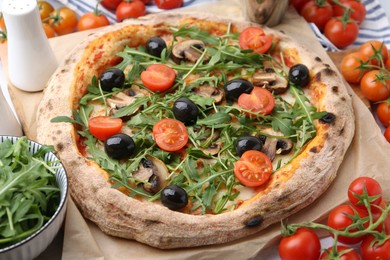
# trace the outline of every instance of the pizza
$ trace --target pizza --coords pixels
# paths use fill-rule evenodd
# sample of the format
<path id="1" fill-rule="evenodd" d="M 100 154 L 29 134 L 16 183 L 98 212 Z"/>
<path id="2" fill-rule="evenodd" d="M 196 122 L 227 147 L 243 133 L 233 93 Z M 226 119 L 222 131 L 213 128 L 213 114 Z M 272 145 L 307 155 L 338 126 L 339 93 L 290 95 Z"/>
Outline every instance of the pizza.
<path id="1" fill-rule="evenodd" d="M 38 142 L 53 145 L 67 171 L 72 198 L 85 218 L 95 222 L 106 234 L 134 240 L 162 249 L 198 246 L 225 243 L 254 234 L 304 208 L 325 192 L 334 179 L 354 134 L 354 116 L 350 97 L 337 72 L 307 49 L 282 32 L 248 22 L 190 13 L 184 14 L 158 14 L 113 25 L 90 35 L 70 53 L 48 82 L 38 110 Z"/>

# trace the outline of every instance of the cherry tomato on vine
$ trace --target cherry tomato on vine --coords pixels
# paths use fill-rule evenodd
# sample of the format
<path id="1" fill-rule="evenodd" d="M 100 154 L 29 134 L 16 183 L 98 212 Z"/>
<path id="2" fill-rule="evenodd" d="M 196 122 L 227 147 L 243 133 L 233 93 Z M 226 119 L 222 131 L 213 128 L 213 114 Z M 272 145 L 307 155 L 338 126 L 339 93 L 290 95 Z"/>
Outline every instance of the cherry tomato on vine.
<path id="1" fill-rule="evenodd" d="M 54 8 L 49 2 L 45 1 L 38 1 L 37 4 L 39 9 L 41 21 L 42 20 L 46 18 L 50 16 L 49 15 L 54 11 Z"/>
<path id="2" fill-rule="evenodd" d="M 319 6 L 316 2 L 317 1 L 310 1 L 304 5 L 300 13 L 305 19 L 308 22 L 314 23 L 319 29 L 319 30 L 323 31 L 325 27 L 325 24 L 330 20 L 333 15 L 333 11 L 332 7 L 329 3 L 329 2 L 325 1 L 323 5 Z"/>
<path id="3" fill-rule="evenodd" d="M 154 125 L 152 130 L 155 141 L 158 147 L 165 151 L 172 152 L 178 151 L 186 145 L 188 141 L 188 133 L 184 123 L 175 119 L 166 118 L 159 121 Z"/>
<path id="4" fill-rule="evenodd" d="M 42 24 L 42 25 L 45 33 L 47 37 L 47 38 L 51 38 L 55 37 L 55 32 L 53 28 L 49 25 L 45 23 Z"/>
<path id="5" fill-rule="evenodd" d="M 332 17 L 326 24 L 324 30 L 324 34 L 336 47 L 341 48 L 345 48 L 351 44 L 355 41 L 357 37 L 359 32 L 359 28 L 356 22 L 350 20 L 343 23 L 340 17 Z"/>
<path id="6" fill-rule="evenodd" d="M 145 5 L 148 4 L 152 3 L 151 2 L 151 0 L 139 0 L 137 1 L 142 1 Z"/>
<path id="7" fill-rule="evenodd" d="M 367 216 L 367 212 L 364 211 L 347 204 L 343 204 L 334 208 L 328 215 L 327 225 L 332 228 L 338 230 L 345 230 L 349 226 L 354 223 L 354 222 L 350 216 L 359 217 L 362 218 Z M 338 236 L 338 241 L 345 244 L 355 244 L 362 241 L 363 237 L 354 237 Z M 358 231 L 359 230 L 355 228 L 350 230 L 351 233 Z M 355 210 L 357 215 L 355 216 Z"/>
<path id="8" fill-rule="evenodd" d="M 390 124 L 390 103 L 386 101 L 379 104 L 376 109 L 376 113 L 379 120 L 382 124 L 383 126 L 388 127 Z"/>
<path id="9" fill-rule="evenodd" d="M 97 28 L 109 25 L 110 23 L 106 16 L 101 13 L 92 12 L 82 15 L 78 21 L 77 28 L 78 31 L 83 31 L 85 30 Z"/>
<path id="10" fill-rule="evenodd" d="M 167 10 L 181 7 L 183 4 L 183 0 L 156 0 L 154 1 L 158 8 Z"/>
<path id="11" fill-rule="evenodd" d="M 132 18 L 137 18 L 146 14 L 146 9 L 145 4 L 141 1 L 132 1 L 124 0 L 126 1 L 122 1 L 117 7 L 116 10 L 116 14 L 117 22 L 121 22 L 125 19 Z"/>
<path id="12" fill-rule="evenodd" d="M 340 64 L 340 70 L 344 78 L 350 83 L 359 83 L 364 73 L 363 71 L 359 69 L 359 67 L 362 63 L 367 62 L 368 58 L 367 56 L 359 52 L 354 52 L 344 56 Z"/>
<path id="13" fill-rule="evenodd" d="M 278 251 L 280 256 L 282 260 L 296 260 L 300 259 L 311 260 L 317 260 L 320 255 L 321 245 L 318 237 L 315 232 L 310 229 L 304 228 L 299 228 L 294 235 L 288 236 L 283 237 L 279 244 Z"/>
<path id="14" fill-rule="evenodd" d="M 371 207 L 372 214 L 374 224 L 380 218 L 382 214 L 384 209 L 386 209 L 387 203 L 387 201 L 383 199 L 379 205 L 379 207 L 374 207 L 376 206 Z M 388 214 L 383 222 L 379 224 L 375 230 L 379 231 L 377 232 L 382 232 L 383 228 L 384 230 L 386 235 L 390 235 L 390 214 Z"/>
<path id="15" fill-rule="evenodd" d="M 1 31 L 5 31 L 6 29 L 6 28 L 3 15 L 4 14 L 0 13 L 0 29 Z"/>
<path id="16" fill-rule="evenodd" d="M 348 190 L 348 196 L 349 200 L 354 206 L 362 209 L 366 209 L 365 205 L 357 198 L 366 193 L 368 197 L 369 196 L 378 196 L 378 198 L 370 202 L 371 205 L 378 205 L 381 203 L 382 197 L 382 189 L 380 184 L 374 179 L 370 177 L 368 177 L 362 176 L 364 177 L 359 177 L 353 180 L 350 184 Z"/>
<path id="17" fill-rule="evenodd" d="M 122 120 L 119 118 L 111 118 L 107 116 L 99 116 L 89 119 L 88 126 L 90 132 L 93 136 L 102 141 L 104 141 L 109 137 L 115 134 L 117 134 L 121 132 L 122 124 Z"/>
<path id="18" fill-rule="evenodd" d="M 272 163 L 268 156 L 261 152 L 256 150 L 248 150 L 242 154 L 240 158 L 234 165 L 234 173 L 239 182 L 244 185 L 248 187 L 256 187 L 260 186 L 268 180 L 272 172 Z"/>
<path id="19" fill-rule="evenodd" d="M 170 67 L 166 65 L 162 64 L 152 64 L 148 66 L 146 70 L 142 72 L 140 76 L 142 81 L 146 88 L 147 88 L 154 92 L 163 92 L 169 89 L 173 84 L 175 80 L 176 74 L 174 70 Z"/>
<path id="20" fill-rule="evenodd" d="M 337 251 L 335 252 L 333 252 L 333 247 L 329 247 L 327 250 L 329 251 L 329 253 L 325 251 L 325 252 L 322 253 L 320 259 L 330 259 L 349 260 L 360 260 L 360 256 L 359 255 L 356 251 L 351 248 L 344 246 L 339 245 L 338 247 L 337 245 Z"/>
<path id="21" fill-rule="evenodd" d="M 102 0 L 100 3 L 106 8 L 112 10 L 116 10 L 117 6 L 123 1 L 121 0 Z"/>
<path id="22" fill-rule="evenodd" d="M 386 62 L 389 55 L 387 46 L 382 42 L 377 40 L 369 40 L 361 45 L 359 48 L 359 51 L 368 57 L 370 57 L 376 52 L 381 55 L 383 62 Z M 379 59 L 375 58 L 369 62 L 374 65 L 378 65 L 379 63 Z"/>
<path id="23" fill-rule="evenodd" d="M 385 129 L 384 134 L 384 135 L 387 141 L 390 143 L 390 126 L 389 126 Z"/>
<path id="24" fill-rule="evenodd" d="M 372 235 L 368 235 L 363 241 L 360 247 L 361 251 L 362 259 L 367 260 L 381 260 L 390 259 L 390 239 L 388 239 L 382 244 L 374 243 L 371 247 L 372 241 L 373 243 L 374 238 Z"/>
<path id="25" fill-rule="evenodd" d="M 350 14 L 350 18 L 356 21 L 357 21 L 359 25 L 365 18 L 366 14 L 366 10 L 365 6 L 362 2 L 354 0 L 341 0 L 340 3 L 347 7 L 348 7 L 352 10 Z M 345 9 L 339 5 L 335 4 L 333 8 L 333 16 L 343 16 Z"/>
<path id="26" fill-rule="evenodd" d="M 62 35 L 74 32 L 76 30 L 77 24 L 77 16 L 75 12 L 69 8 L 67 7 L 62 7 L 60 8 L 55 10 L 50 14 L 49 25 L 51 25 L 57 34 L 58 35 Z"/>
<path id="27" fill-rule="evenodd" d="M 371 70 L 366 73 L 362 78 L 360 84 L 360 88 L 362 93 L 367 99 L 371 101 L 376 102 L 384 100 L 388 98 L 390 94 L 390 80 L 381 80 L 382 76 L 381 72 L 378 70 Z"/>
<path id="28" fill-rule="evenodd" d="M 291 0 L 289 1 L 290 3 L 295 9 L 298 13 L 300 13 L 303 7 L 306 3 L 310 1 L 311 0 Z"/>
<path id="29" fill-rule="evenodd" d="M 258 27 L 247 27 L 240 33 L 239 40 L 239 44 L 240 48 L 246 50 L 246 49 L 250 49 L 257 53 L 258 53 L 262 54 L 267 52 L 271 46 L 272 44 L 272 37 L 268 35 L 265 34 L 264 30 Z"/>
<path id="30" fill-rule="evenodd" d="M 246 110 L 264 115 L 266 115 L 270 114 L 273 109 L 275 105 L 275 100 L 271 92 L 264 88 L 258 87 L 254 87 L 250 94 L 244 93 L 239 96 L 238 101 L 238 105 L 242 108 Z M 248 112 L 248 116 L 253 117 L 257 116 L 256 115 Z"/>

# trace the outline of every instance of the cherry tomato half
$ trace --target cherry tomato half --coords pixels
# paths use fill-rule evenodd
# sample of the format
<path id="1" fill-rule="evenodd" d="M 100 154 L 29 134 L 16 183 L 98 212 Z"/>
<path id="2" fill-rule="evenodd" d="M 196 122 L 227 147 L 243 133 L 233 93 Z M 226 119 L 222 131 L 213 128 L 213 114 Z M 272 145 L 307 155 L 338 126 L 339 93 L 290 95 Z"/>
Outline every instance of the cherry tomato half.
<path id="1" fill-rule="evenodd" d="M 387 46 L 382 42 L 377 40 L 369 40 L 361 45 L 359 48 L 359 52 L 363 53 L 365 55 L 370 58 L 376 52 L 381 55 L 383 62 L 386 62 L 389 54 Z M 380 59 L 375 58 L 371 60 L 370 63 L 374 65 L 378 65 Z"/>
<path id="2" fill-rule="evenodd" d="M 350 205 L 345 204 L 336 207 L 329 213 L 327 222 L 328 226 L 334 229 L 339 230 L 345 230 L 349 226 L 354 223 L 351 217 L 347 216 L 350 215 L 354 216 L 356 211 L 360 218 L 367 217 L 367 212 L 354 207 Z M 345 244 L 355 244 L 362 241 L 363 237 L 354 237 L 338 236 L 338 241 Z M 352 229 L 348 231 L 352 233 L 358 231 L 357 229 Z"/>
<path id="3" fill-rule="evenodd" d="M 158 8 L 167 10 L 170 9 L 178 8 L 182 6 L 183 4 L 183 0 L 156 0 L 154 1 Z"/>
<path id="4" fill-rule="evenodd" d="M 50 15 L 51 19 L 49 21 L 49 25 L 51 25 L 57 34 L 58 35 L 62 35 L 74 32 L 76 30 L 77 24 L 77 16 L 75 12 L 69 8 L 67 7 L 61 7 L 61 8 L 54 10 Z"/>
<path id="5" fill-rule="evenodd" d="M 387 239 L 384 243 L 384 244 L 379 245 L 378 243 L 374 243 L 371 247 L 372 241 L 373 243 L 374 238 L 372 235 L 368 235 L 363 241 L 360 248 L 361 250 L 362 259 L 367 260 L 381 260 L 390 259 L 390 239 Z"/>
<path id="6" fill-rule="evenodd" d="M 247 27 L 240 33 L 239 40 L 239 44 L 240 48 L 246 50 L 246 49 L 250 49 L 257 53 L 258 53 L 262 54 L 267 52 L 271 46 L 272 44 L 272 37 L 268 35 L 265 34 L 264 30 L 258 27 Z"/>
<path id="7" fill-rule="evenodd" d="M 329 253 L 325 251 L 326 252 L 322 253 L 320 259 L 330 259 L 349 260 L 360 260 L 360 256 L 359 255 L 356 251 L 351 248 L 344 246 L 340 246 L 337 246 L 337 252 L 333 252 L 333 247 L 328 248 Z"/>
<path id="8" fill-rule="evenodd" d="M 106 8 L 112 10 L 116 10 L 117 6 L 123 1 L 121 0 L 102 0 L 100 3 Z"/>
<path id="9" fill-rule="evenodd" d="M 388 80 L 384 82 L 383 81 L 385 80 L 380 80 L 381 76 L 381 72 L 378 70 L 372 70 L 368 72 L 362 77 L 360 84 L 360 88 L 362 93 L 367 99 L 371 101 L 376 102 L 384 100 L 388 98 L 390 94 L 390 81 Z"/>
<path id="10" fill-rule="evenodd" d="M 363 63 L 368 61 L 368 57 L 365 55 L 359 52 L 354 52 L 344 56 L 340 64 L 340 70 L 344 78 L 350 83 L 359 83 L 364 73 L 363 71 L 359 69 L 359 66 Z"/>
<path id="11" fill-rule="evenodd" d="M 54 8 L 49 2 L 45 1 L 39 1 L 37 2 L 40 14 L 41 21 L 42 20 L 46 18 L 50 16 L 49 15 L 54 11 Z"/>
<path id="12" fill-rule="evenodd" d="M 390 143 L 390 126 L 389 126 L 385 129 L 384 134 L 384 135 L 387 141 Z"/>
<path id="13" fill-rule="evenodd" d="M 382 189 L 380 184 L 374 179 L 370 177 L 366 177 L 362 176 L 364 177 L 359 177 L 353 180 L 350 184 L 348 190 L 348 196 L 349 200 L 354 206 L 359 208 L 366 209 L 365 205 L 357 198 L 362 195 L 366 192 L 368 196 L 379 196 L 378 198 L 370 202 L 371 205 L 379 205 L 382 199 Z"/>
<path id="14" fill-rule="evenodd" d="M 146 14 L 146 9 L 145 4 L 141 1 L 133 1 L 129 2 L 127 1 L 123 1 L 117 6 L 116 10 L 115 15 L 116 13 L 117 22 L 121 22 L 125 19 L 132 18 L 137 18 Z"/>
<path id="15" fill-rule="evenodd" d="M 272 172 L 272 163 L 268 156 L 261 152 L 256 150 L 248 150 L 242 154 L 241 158 L 234 164 L 234 173 L 239 182 L 244 185 L 250 187 L 257 187 L 261 185 L 266 182 L 269 178 Z"/>
<path id="16" fill-rule="evenodd" d="M 170 67 L 166 65 L 162 64 L 153 64 L 148 66 L 146 70 L 142 72 L 140 76 L 142 81 L 146 88 L 147 88 L 154 92 L 160 91 L 161 92 L 168 90 L 173 84 L 175 80 L 176 74 L 174 70 Z"/>
<path id="17" fill-rule="evenodd" d="M 365 18 L 366 14 L 366 10 L 365 6 L 362 2 L 354 0 L 341 0 L 340 3 L 346 7 L 350 8 L 351 9 L 350 18 L 356 21 L 357 21 L 359 25 Z M 333 6 L 333 16 L 343 16 L 345 9 L 337 4 Z"/>
<path id="18" fill-rule="evenodd" d="M 184 124 L 180 121 L 171 118 L 167 118 L 159 121 L 153 126 L 153 133 L 154 139 L 158 147 L 165 151 L 172 152 L 178 151 L 186 145 L 188 141 L 188 133 L 186 128 Z"/>
<path id="19" fill-rule="evenodd" d="M 305 19 L 307 22 L 314 23 L 319 29 L 319 30 L 323 31 L 325 27 L 325 24 L 330 20 L 333 15 L 333 11 L 332 7 L 327 1 L 321 6 L 320 6 L 315 2 L 317 1 L 310 1 L 304 5 L 300 13 Z"/>
<path id="20" fill-rule="evenodd" d="M 356 22 L 354 21 L 348 21 L 344 24 L 340 19 L 342 19 L 339 17 L 332 17 L 326 24 L 324 30 L 324 34 L 336 47 L 340 48 L 344 48 L 350 45 L 355 41 L 357 37 L 359 32 L 359 28 Z"/>
<path id="21" fill-rule="evenodd" d="M 103 14 L 97 14 L 94 12 L 90 12 L 92 13 L 87 13 L 81 16 L 78 22 L 77 26 L 77 30 L 80 31 L 97 28 L 109 25 L 110 23 L 106 16 Z"/>
<path id="22" fill-rule="evenodd" d="M 254 87 L 250 94 L 248 94 L 244 93 L 239 96 L 238 101 L 238 105 L 242 108 L 246 110 L 247 110 L 264 115 L 266 115 L 270 114 L 273 109 L 275 104 L 275 100 L 271 92 L 266 89 L 259 87 Z M 249 117 L 254 117 L 256 116 L 252 113 L 248 113 Z"/>
<path id="23" fill-rule="evenodd" d="M 122 124 L 122 120 L 119 118 L 111 118 L 107 116 L 98 116 L 90 119 L 88 123 L 88 127 L 91 134 L 98 139 L 102 141 L 104 141 L 109 137 L 115 134 L 117 134 L 121 132 Z"/>
<path id="24" fill-rule="evenodd" d="M 304 228 L 298 228 L 296 233 L 290 236 L 283 237 L 279 244 L 278 251 L 280 256 L 282 260 L 296 260 L 300 259 L 311 260 L 316 260 L 319 258 L 320 254 L 321 245 L 318 237 L 315 232 L 310 229 Z"/>

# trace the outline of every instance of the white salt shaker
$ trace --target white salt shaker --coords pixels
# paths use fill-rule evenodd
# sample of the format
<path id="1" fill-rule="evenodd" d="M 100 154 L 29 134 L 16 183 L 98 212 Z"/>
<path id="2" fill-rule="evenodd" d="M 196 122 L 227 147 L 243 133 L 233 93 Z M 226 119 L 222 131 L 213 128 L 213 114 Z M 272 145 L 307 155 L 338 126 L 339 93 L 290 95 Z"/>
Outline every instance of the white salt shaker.
<path id="1" fill-rule="evenodd" d="M 36 0 L 2 0 L 2 10 L 7 30 L 8 54 L 8 69 L 10 82 L 16 87 L 25 91 L 32 92 L 41 91 L 45 86 L 48 80 L 56 68 L 58 64 L 55 56 L 43 29 L 40 17 L 38 5 Z"/>

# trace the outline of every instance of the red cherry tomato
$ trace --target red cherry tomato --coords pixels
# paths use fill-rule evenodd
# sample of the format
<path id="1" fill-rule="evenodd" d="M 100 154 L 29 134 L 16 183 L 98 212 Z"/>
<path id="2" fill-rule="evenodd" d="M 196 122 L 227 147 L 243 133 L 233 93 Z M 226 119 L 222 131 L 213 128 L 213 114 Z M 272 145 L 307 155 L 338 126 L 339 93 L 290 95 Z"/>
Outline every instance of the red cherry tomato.
<path id="1" fill-rule="evenodd" d="M 146 70 L 142 72 L 140 76 L 142 81 L 146 88 L 147 88 L 154 92 L 163 92 L 169 89 L 173 84 L 175 80 L 176 74 L 174 70 L 170 67 L 166 65 L 162 64 L 153 64 L 148 66 Z"/>
<path id="2" fill-rule="evenodd" d="M 116 10 L 117 6 L 123 1 L 121 0 L 102 0 L 100 3 L 106 8 L 112 10 Z"/>
<path id="3" fill-rule="evenodd" d="M 90 119 L 88 123 L 88 127 L 91 134 L 98 139 L 102 141 L 104 141 L 109 137 L 115 134 L 117 134 L 121 132 L 122 124 L 122 120 L 119 118 L 111 118 L 107 116 L 98 116 Z"/>
<path id="4" fill-rule="evenodd" d="M 372 241 L 373 243 L 374 238 L 372 235 L 368 235 L 363 241 L 360 248 L 361 250 L 362 259 L 367 260 L 385 260 L 390 259 L 390 239 L 388 239 L 382 244 L 374 243 L 371 247 Z"/>
<path id="5" fill-rule="evenodd" d="M 374 224 L 380 218 L 382 214 L 384 209 L 386 209 L 387 203 L 383 198 L 379 206 L 380 207 L 374 207 L 376 206 L 371 207 L 372 214 Z M 383 222 L 379 224 L 375 230 L 379 231 L 377 232 L 382 232 L 383 228 L 384 230 L 386 235 L 390 235 L 390 214 L 388 214 Z"/>
<path id="6" fill-rule="evenodd" d="M 69 8 L 65 7 L 61 7 L 61 8 L 54 10 L 50 15 L 49 25 L 51 25 L 55 31 L 57 35 L 62 35 L 71 33 L 75 31 L 77 26 L 77 16 L 75 12 Z"/>
<path id="7" fill-rule="evenodd" d="M 383 62 L 386 62 L 389 54 L 387 46 L 382 42 L 377 40 L 371 40 L 362 44 L 359 48 L 359 52 L 363 53 L 365 55 L 370 58 L 371 57 L 373 58 L 370 63 L 374 65 L 378 65 L 380 60 L 372 56 L 376 51 L 377 53 L 381 55 Z"/>
<path id="8" fill-rule="evenodd" d="M 319 30 L 323 31 L 325 27 L 325 24 L 330 20 L 333 15 L 333 10 L 331 5 L 327 2 L 325 2 L 323 6 L 321 6 L 317 5 L 316 1 L 310 1 L 304 5 L 300 13 L 303 16 L 307 22 L 314 23 L 319 29 Z"/>
<path id="9" fill-rule="evenodd" d="M 291 236 L 283 237 L 279 244 L 278 251 L 280 256 L 282 260 L 299 260 L 303 259 L 308 260 L 317 260 L 320 255 L 321 245 L 318 237 L 315 232 L 309 229 L 305 228 L 299 228 L 296 233 Z"/>
<path id="10" fill-rule="evenodd" d="M 337 230 L 344 230 L 353 223 L 353 220 L 347 215 L 351 215 L 354 216 L 356 211 L 359 217 L 362 218 L 367 216 L 367 212 L 364 211 L 354 207 L 350 205 L 340 205 L 335 208 L 329 213 L 327 222 L 328 226 Z M 343 236 L 338 236 L 338 241 L 345 244 L 355 244 L 359 242 L 364 238 L 362 237 L 357 237 L 355 238 Z M 358 231 L 357 229 L 351 229 L 350 232 L 352 233 Z"/>
<path id="11" fill-rule="evenodd" d="M 379 104 L 376 109 L 376 113 L 378 118 L 382 124 L 383 126 L 388 127 L 390 124 L 390 103 L 386 101 Z"/>
<path id="12" fill-rule="evenodd" d="M 389 126 L 385 129 L 384 134 L 384 135 L 387 141 L 390 143 L 390 126 Z"/>
<path id="13" fill-rule="evenodd" d="M 261 152 L 256 150 L 248 150 L 242 154 L 241 158 L 234 164 L 234 173 L 236 177 L 240 182 L 242 184 L 249 187 L 256 187 L 260 186 L 268 180 L 272 172 L 272 163 L 268 156 Z"/>
<path id="14" fill-rule="evenodd" d="M 333 252 L 333 247 L 328 248 L 329 253 L 325 251 L 326 252 L 322 253 L 320 259 L 330 259 L 349 260 L 360 260 L 360 256 L 359 255 L 356 251 L 351 248 L 344 246 L 337 246 L 337 251 L 335 252 Z"/>
<path id="15" fill-rule="evenodd" d="M 381 80 L 381 72 L 378 70 L 372 70 L 368 72 L 362 77 L 360 84 L 360 88 L 362 93 L 367 99 L 371 101 L 376 102 L 384 100 L 388 98 L 390 94 L 390 82 L 389 80 L 383 81 L 385 80 Z"/>
<path id="16" fill-rule="evenodd" d="M 370 202 L 371 205 L 379 205 L 382 199 L 382 189 L 379 183 L 374 179 L 370 177 L 358 177 L 350 183 L 348 190 L 348 196 L 349 200 L 354 206 L 362 209 L 366 209 L 365 205 L 357 198 L 366 193 L 368 197 L 369 196 L 378 196 L 378 198 Z"/>
<path id="17" fill-rule="evenodd" d="M 183 4 L 183 0 L 156 0 L 154 1 L 158 8 L 166 10 L 177 8 L 181 7 Z"/>
<path id="18" fill-rule="evenodd" d="M 340 3 L 345 6 L 351 9 L 350 18 L 357 21 L 359 25 L 365 18 L 366 14 L 366 10 L 365 6 L 362 2 L 354 0 L 341 0 Z M 337 4 L 336 3 L 333 7 L 333 16 L 343 16 L 345 9 Z"/>
<path id="19" fill-rule="evenodd" d="M 78 22 L 77 27 L 78 31 L 80 31 L 97 28 L 109 25 L 110 23 L 106 16 L 103 14 L 97 14 L 94 12 L 90 12 L 92 13 L 87 13 L 81 16 Z"/>
<path id="20" fill-rule="evenodd" d="M 244 93 L 239 96 L 238 101 L 238 105 L 242 108 L 246 110 L 264 115 L 266 115 L 270 114 L 273 109 L 275 104 L 275 100 L 271 92 L 266 89 L 259 87 L 254 87 L 250 94 L 248 94 Z M 251 117 L 255 117 L 255 114 L 251 113 L 246 113 Z"/>
<path id="21" fill-rule="evenodd" d="M 359 66 L 363 63 L 368 61 L 368 57 L 363 54 L 359 52 L 353 52 L 343 57 L 343 58 L 340 64 L 340 70 L 344 78 L 350 83 L 359 83 L 364 73 L 363 71 L 359 69 Z"/>
<path id="22" fill-rule="evenodd" d="M 116 14 L 117 22 L 121 22 L 125 19 L 132 18 L 137 18 L 146 14 L 146 9 L 145 4 L 141 1 L 130 1 L 132 2 L 127 1 L 123 1 L 117 6 L 116 10 Z"/>
<path id="23" fill-rule="evenodd" d="M 247 27 L 240 33 L 239 40 L 239 44 L 240 48 L 246 50 L 246 49 L 250 49 L 254 51 L 255 52 L 262 54 L 267 52 L 271 46 L 272 44 L 272 37 L 268 35 L 265 34 L 264 30 L 258 27 Z"/>
<path id="24" fill-rule="evenodd" d="M 342 19 L 339 17 L 332 17 L 326 24 L 324 30 L 324 34 L 336 47 L 340 48 L 344 48 L 350 45 L 355 41 L 357 37 L 359 32 L 359 28 L 356 22 L 354 21 L 349 21 L 344 24 L 340 19 Z"/>
<path id="25" fill-rule="evenodd" d="M 46 19 L 54 9 L 54 8 L 49 2 L 45 1 L 37 1 L 38 6 L 40 14 L 40 16 L 41 20 Z"/>
<path id="26" fill-rule="evenodd" d="M 154 139 L 158 147 L 165 151 L 172 152 L 178 151 L 186 145 L 188 141 L 188 133 L 186 128 L 184 124 L 180 121 L 171 118 L 167 118 L 159 121 L 153 126 L 153 133 Z"/>
<path id="27" fill-rule="evenodd" d="M 55 32 L 53 28 L 49 25 L 45 23 L 42 24 L 42 25 L 45 33 L 47 37 L 47 38 L 51 38 L 55 37 Z"/>
<path id="28" fill-rule="evenodd" d="M 298 13 L 300 13 L 303 7 L 306 3 L 310 1 L 311 0 L 291 0 L 289 1 L 290 3 L 295 9 Z"/>

